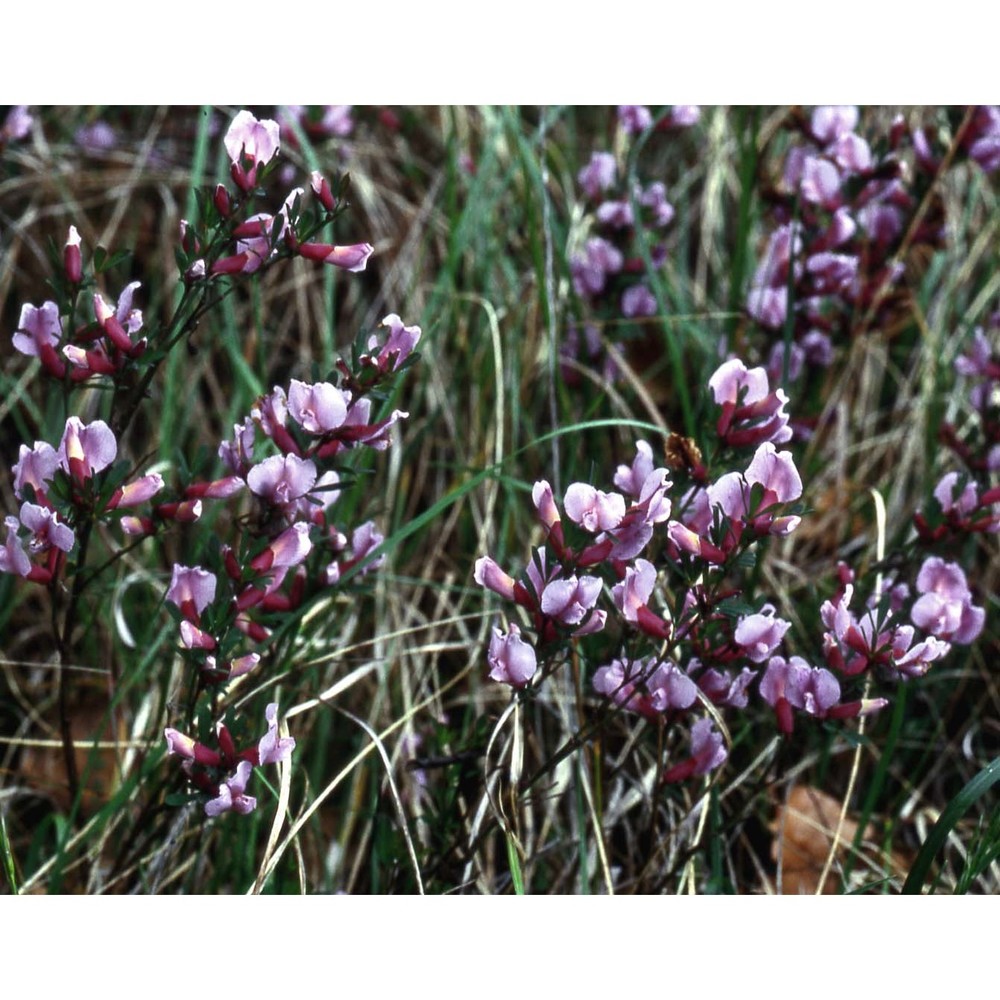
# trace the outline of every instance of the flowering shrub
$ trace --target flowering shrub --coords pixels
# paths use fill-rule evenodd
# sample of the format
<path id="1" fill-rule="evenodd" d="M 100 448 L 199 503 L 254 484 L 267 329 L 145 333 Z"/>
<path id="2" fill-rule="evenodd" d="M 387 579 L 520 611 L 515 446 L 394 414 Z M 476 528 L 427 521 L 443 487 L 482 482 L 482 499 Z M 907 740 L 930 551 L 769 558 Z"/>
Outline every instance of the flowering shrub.
<path id="1" fill-rule="evenodd" d="M 790 892 L 789 805 L 820 786 L 840 818 L 815 876 L 830 889 L 896 891 L 920 840 L 929 853 L 963 788 L 995 757 L 997 538 L 1000 533 L 1000 360 L 995 265 L 996 109 L 750 108 L 369 108 L 336 105 L 252 110 L 13 108 L 0 123 L 0 209 L 4 265 L 0 310 L 9 340 L 0 401 L 0 619 L 3 623 L 0 872 L 19 891 Z M 932 862 L 941 886 L 994 892 L 995 825 L 968 814 Z"/>
<path id="2" fill-rule="evenodd" d="M 48 587 L 60 655 L 68 656 L 84 589 L 101 574 L 87 563 L 94 530 L 112 529 L 121 540 L 159 537 L 182 524 L 200 524 L 207 502 L 244 503 L 245 515 L 231 522 L 233 535 L 205 552 L 207 566 L 174 562 L 164 604 L 177 623 L 177 643 L 191 671 L 189 705 L 221 709 L 228 684 L 259 668 L 276 621 L 285 622 L 317 592 L 378 568 L 375 553 L 385 538 L 371 521 L 348 526 L 330 512 L 345 488 L 339 470 L 346 452 L 361 448 L 385 451 L 404 410 L 380 418 L 376 402 L 409 361 L 422 332 L 390 314 L 351 361 L 340 359 L 328 382 L 295 380 L 264 395 L 218 448 L 222 475 L 184 480 L 169 488 L 160 472 L 141 475 L 129 460 L 118 461 L 120 440 L 140 410 L 163 359 L 179 344 L 190 323 L 224 298 L 243 276 L 257 275 L 292 257 L 362 272 L 374 248 L 366 243 L 344 246 L 316 242 L 313 237 L 344 210 L 335 186 L 316 170 L 311 178 L 312 206 L 301 187 L 289 193 L 277 215 L 250 212 L 276 162 L 281 143 L 278 123 L 240 111 L 223 137 L 235 191 L 219 184 L 196 221 L 182 221 L 177 257 L 183 277 L 184 293 L 172 318 L 150 329 L 135 302 L 142 283 L 130 282 L 110 306 L 84 264 L 82 238 L 72 225 L 64 247 L 56 300 L 23 305 L 12 347 L 40 362 L 40 371 L 73 407 L 78 389 L 106 388 L 105 420 L 68 416 L 59 446 L 43 441 L 22 445 L 11 475 L 20 516 L 6 516 L 7 537 L 0 555 L 0 570 Z M 219 751 L 168 726 L 164 732 L 169 752 L 183 758 L 186 777 L 205 795 L 204 814 L 250 813 L 258 801 L 246 792 L 252 768 L 289 759 L 295 739 L 278 736 L 277 703 L 266 709 L 269 730 L 254 749 L 237 752 L 226 724 L 209 720 Z M 64 738 L 71 791 L 76 795 L 78 779 L 68 738 Z M 91 305 L 93 319 L 77 325 L 82 302 Z M 68 602 L 62 596 L 67 581 L 73 581 Z"/>

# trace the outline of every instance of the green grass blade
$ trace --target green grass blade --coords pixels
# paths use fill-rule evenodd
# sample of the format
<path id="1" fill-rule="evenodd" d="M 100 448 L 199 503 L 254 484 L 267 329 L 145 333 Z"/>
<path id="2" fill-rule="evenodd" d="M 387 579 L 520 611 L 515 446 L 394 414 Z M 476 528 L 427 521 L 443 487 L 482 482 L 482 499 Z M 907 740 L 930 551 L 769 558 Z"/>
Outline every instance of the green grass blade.
<path id="1" fill-rule="evenodd" d="M 1 810 L 0 813 L 0 856 L 2 860 L 4 873 L 12 895 L 18 895 L 18 887 L 13 853 L 6 830 L 5 819 Z"/>
<path id="2" fill-rule="evenodd" d="M 508 858 L 515 894 L 520 895 L 525 895 L 525 890 L 522 871 L 516 845 L 512 834 L 508 831 L 506 834 L 506 841 Z"/>
<path id="3" fill-rule="evenodd" d="M 932 829 L 909 873 L 902 889 L 903 894 L 920 894 L 934 859 L 958 821 L 978 799 L 988 791 L 1000 778 L 1000 758 L 996 758 L 965 786 L 942 813 Z"/>

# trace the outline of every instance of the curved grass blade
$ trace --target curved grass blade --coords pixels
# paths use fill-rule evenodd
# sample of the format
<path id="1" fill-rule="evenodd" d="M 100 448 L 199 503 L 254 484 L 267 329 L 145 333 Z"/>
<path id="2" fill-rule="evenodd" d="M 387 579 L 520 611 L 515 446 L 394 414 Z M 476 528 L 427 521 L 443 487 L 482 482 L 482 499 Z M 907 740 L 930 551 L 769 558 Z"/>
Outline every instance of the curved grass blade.
<path id="1" fill-rule="evenodd" d="M 909 873 L 902 889 L 903 894 L 920 894 L 933 860 L 958 821 L 976 801 L 1000 780 L 1000 758 L 997 758 L 972 779 L 965 786 L 942 813 L 933 827 Z"/>

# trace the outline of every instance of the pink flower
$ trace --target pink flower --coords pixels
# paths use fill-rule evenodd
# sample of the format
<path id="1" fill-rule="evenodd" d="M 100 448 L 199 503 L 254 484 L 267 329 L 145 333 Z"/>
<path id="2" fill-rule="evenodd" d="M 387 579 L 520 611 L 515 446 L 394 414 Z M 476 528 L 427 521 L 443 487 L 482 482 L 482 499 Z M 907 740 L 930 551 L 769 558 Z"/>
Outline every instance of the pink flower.
<path id="1" fill-rule="evenodd" d="M 24 444 L 20 445 L 18 462 L 13 467 L 13 484 L 15 495 L 22 500 L 24 487 L 30 485 L 37 495 L 45 493 L 47 485 L 51 483 L 60 460 L 52 446 L 45 442 L 35 442 L 34 448 L 30 449 Z"/>
<path id="2" fill-rule="evenodd" d="M 619 123 L 627 134 L 635 134 L 643 131 L 651 126 L 653 122 L 652 114 L 647 106 L 635 105 L 619 105 L 617 109 L 617 115 Z"/>
<path id="3" fill-rule="evenodd" d="M 279 127 L 273 120 L 258 120 L 246 109 L 237 114 L 226 133 L 224 145 L 232 163 L 232 174 L 234 180 L 242 190 L 247 191 L 255 185 L 257 168 L 267 164 L 280 148 Z"/>
<path id="4" fill-rule="evenodd" d="M 13 336 L 13 346 L 22 353 L 33 356 L 38 356 L 38 347 L 42 344 L 57 345 L 62 335 L 62 331 L 57 303 L 46 301 L 40 308 L 27 303 L 22 306 L 17 332 Z"/>
<path id="5" fill-rule="evenodd" d="M 567 490 L 564 499 L 564 507 L 568 517 L 589 532 L 605 531 L 615 528 L 621 521 L 625 514 L 625 500 L 620 494 L 607 494 L 585 483 L 572 483 Z"/>
<path id="6" fill-rule="evenodd" d="M 368 243 L 341 246 L 325 244 L 304 243 L 295 245 L 295 252 L 304 257 L 311 260 L 336 266 L 351 272 L 360 272 L 365 270 L 368 259 L 374 251 L 374 247 Z"/>
<path id="7" fill-rule="evenodd" d="M 77 416 L 71 416 L 67 421 L 57 454 L 60 466 L 78 482 L 82 482 L 108 467 L 114 460 L 117 454 L 117 443 L 113 433 L 106 423 L 100 420 L 84 425 Z"/>
<path id="8" fill-rule="evenodd" d="M 542 524 L 550 531 L 561 524 L 561 519 L 550 484 L 545 479 L 534 483 L 532 490 L 532 500 Z"/>
<path id="9" fill-rule="evenodd" d="M 704 775 L 722 765 L 728 757 L 728 751 L 720 734 L 716 732 L 711 719 L 701 718 L 693 724 L 690 735 L 691 757 L 667 769 L 661 779 L 665 783 L 672 783 L 686 780 L 691 777 Z"/>
<path id="10" fill-rule="evenodd" d="M 475 582 L 509 600 L 515 600 L 515 580 L 500 568 L 498 564 L 491 558 L 487 556 L 478 559 L 475 564 L 474 573 Z"/>
<path id="11" fill-rule="evenodd" d="M 590 198 L 595 199 L 614 185 L 616 177 L 616 165 L 614 155 L 609 152 L 593 152 L 588 164 L 578 173 L 577 180 L 583 190 Z"/>
<path id="12" fill-rule="evenodd" d="M 198 566 L 191 567 L 175 564 L 172 573 L 172 579 L 165 598 L 179 608 L 186 618 L 193 620 L 204 611 L 206 607 L 214 601 L 216 592 L 217 578 L 213 573 Z"/>
<path id="13" fill-rule="evenodd" d="M 773 503 L 787 503 L 798 499 L 802 493 L 802 483 L 790 452 L 777 452 L 775 445 L 769 441 L 763 443 L 758 447 L 745 475 L 747 485 L 762 484 L 765 489 L 765 496 L 761 509 L 765 509 Z"/>
<path id="14" fill-rule="evenodd" d="M 156 473 L 151 473 L 118 488 L 107 503 L 107 509 L 114 509 L 122 507 L 131 507 L 146 502 L 163 489 L 164 483 L 162 476 Z"/>
<path id="15" fill-rule="evenodd" d="M 422 331 L 419 326 L 405 326 L 397 314 L 390 314 L 382 320 L 381 326 L 389 329 L 389 335 L 376 356 L 372 358 L 368 355 L 363 355 L 361 360 L 371 362 L 383 372 L 396 371 L 410 355 L 420 339 Z M 368 343 L 369 352 L 379 347 L 379 338 L 373 334 Z"/>
<path id="16" fill-rule="evenodd" d="M 612 588 L 612 594 L 615 604 L 629 622 L 637 622 L 639 610 L 647 605 L 656 583 L 656 568 L 645 559 L 637 559 L 633 567 L 627 567 L 624 580 Z"/>
<path id="17" fill-rule="evenodd" d="M 266 708 L 265 715 L 268 726 L 268 731 L 260 740 L 258 744 L 258 761 L 261 766 L 268 764 L 289 760 L 296 743 L 295 739 L 290 737 L 281 738 L 278 733 L 277 710 L 277 703 L 271 703 Z"/>
<path id="18" fill-rule="evenodd" d="M 305 560 L 312 548 L 312 542 L 309 536 L 309 525 L 298 521 L 273 539 L 269 546 L 253 559 L 250 565 L 256 572 L 266 572 L 273 569 L 287 569 L 298 565 Z"/>
<path id="19" fill-rule="evenodd" d="M 351 397 L 350 393 L 343 392 L 331 384 L 324 382 L 308 385 L 296 379 L 291 379 L 288 396 L 288 409 L 294 419 L 310 434 L 323 434 L 338 428 L 345 422 Z"/>
<path id="20" fill-rule="evenodd" d="M 973 605 L 965 575 L 958 563 L 947 563 L 938 557 L 929 557 L 924 562 L 918 574 L 916 585 L 921 595 L 914 604 L 910 614 L 913 622 L 939 639 L 961 644 L 968 644 L 974 641 L 982 630 L 985 620 L 985 609 Z"/>
<path id="21" fill-rule="evenodd" d="M 34 553 L 44 552 L 53 546 L 67 553 L 71 551 L 75 543 L 75 533 L 70 527 L 59 521 L 58 516 L 54 511 L 26 501 L 20 509 L 20 522 L 32 532 L 32 538 L 29 544 L 30 550 Z"/>
<path id="22" fill-rule="evenodd" d="M 245 790 L 253 769 L 251 764 L 244 760 L 238 764 L 234 775 L 218 786 L 218 796 L 205 804 L 205 812 L 207 816 L 214 817 L 231 810 L 245 816 L 256 808 L 257 802 L 255 797 L 246 795 Z"/>
<path id="23" fill-rule="evenodd" d="M 18 535 L 21 524 L 16 517 L 8 516 L 4 519 L 7 530 L 7 537 L 4 544 L 0 549 L 0 572 L 27 577 L 31 571 L 31 562 Z"/>
<path id="24" fill-rule="evenodd" d="M 574 575 L 564 579 L 554 579 L 545 586 L 540 596 L 540 606 L 543 613 L 564 624 L 573 625 L 579 624 L 587 613 L 594 607 L 602 589 L 602 582 L 598 577 L 583 576 L 578 578 Z"/>
<path id="25" fill-rule="evenodd" d="M 631 466 L 619 465 L 614 478 L 614 483 L 622 492 L 631 496 L 638 496 L 647 477 L 652 473 L 654 468 L 653 464 L 652 449 L 648 442 L 641 440 L 636 442 L 636 454 Z"/>
<path id="26" fill-rule="evenodd" d="M 222 762 L 219 753 L 172 728 L 166 728 L 163 733 L 167 743 L 167 754 L 176 754 L 186 760 L 209 766 L 217 766 Z"/>
<path id="27" fill-rule="evenodd" d="M 758 367 L 749 370 L 739 358 L 732 358 L 721 365 L 710 378 L 708 383 L 716 403 L 721 406 L 727 403 L 745 405 L 756 403 L 766 398 L 770 392 L 767 374 L 764 368 Z"/>
<path id="28" fill-rule="evenodd" d="M 506 636 L 499 628 L 494 628 L 494 635 L 489 645 L 488 660 L 491 668 L 489 676 L 496 681 L 508 684 L 516 688 L 522 688 L 529 682 L 537 668 L 537 661 L 534 649 L 522 640 L 519 627 L 512 623 Z"/>
<path id="29" fill-rule="evenodd" d="M 791 623 L 776 617 L 774 607 L 766 603 L 760 612 L 740 618 L 734 633 L 735 642 L 744 648 L 747 656 L 752 662 L 761 663 L 768 659 L 781 642 Z"/>
<path id="30" fill-rule="evenodd" d="M 251 491 L 275 506 L 282 506 L 291 504 L 307 494 L 317 482 L 317 472 L 315 463 L 309 459 L 302 459 L 293 454 L 272 456 L 250 469 L 246 481 Z"/>
<path id="31" fill-rule="evenodd" d="M 814 109 L 811 120 L 811 130 L 816 141 L 822 145 L 826 146 L 845 134 L 853 132 L 858 123 L 858 109 L 854 106 L 819 106 Z"/>
<path id="32" fill-rule="evenodd" d="M 791 708 L 797 708 L 822 720 L 840 700 L 840 686 L 833 674 L 823 668 L 814 668 L 800 657 L 794 656 L 787 660 L 779 656 L 771 657 L 759 687 L 761 697 L 776 710 L 780 730 L 787 734 L 792 732 L 792 719 Z"/>
<path id="33" fill-rule="evenodd" d="M 622 315 L 626 318 L 646 317 L 655 315 L 658 308 L 656 300 L 653 294 L 646 285 L 642 283 L 628 287 L 622 295 L 621 306 Z"/>

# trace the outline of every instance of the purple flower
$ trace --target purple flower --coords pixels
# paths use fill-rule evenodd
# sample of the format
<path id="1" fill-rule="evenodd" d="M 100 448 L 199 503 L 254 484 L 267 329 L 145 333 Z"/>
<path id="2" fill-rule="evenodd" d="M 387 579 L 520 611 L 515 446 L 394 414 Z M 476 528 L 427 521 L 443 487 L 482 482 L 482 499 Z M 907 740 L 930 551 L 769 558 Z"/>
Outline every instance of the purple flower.
<path id="1" fill-rule="evenodd" d="M 807 156 L 803 164 L 802 178 L 800 182 L 800 193 L 805 200 L 831 209 L 836 207 L 840 192 L 841 178 L 836 166 L 830 161 L 822 157 Z"/>
<path id="2" fill-rule="evenodd" d="M 825 146 L 833 142 L 842 136 L 855 130 L 858 122 L 858 109 L 854 106 L 819 106 L 814 109 L 811 120 L 811 132 L 818 143 Z"/>
<path id="3" fill-rule="evenodd" d="M 218 796 L 205 804 L 205 812 L 207 816 L 214 817 L 230 810 L 245 815 L 253 811 L 257 804 L 256 798 L 245 794 L 246 786 L 252 773 L 252 765 L 247 761 L 241 761 L 237 766 L 235 774 L 224 781 L 218 788 Z"/>
<path id="4" fill-rule="evenodd" d="M 165 598 L 179 608 L 185 616 L 193 619 L 195 615 L 191 614 L 192 609 L 198 616 L 215 600 L 217 580 L 215 575 L 199 566 L 191 567 L 175 564 L 172 573 L 172 579 Z"/>
<path id="5" fill-rule="evenodd" d="M 243 190 L 249 190 L 256 182 L 256 171 L 258 166 L 266 165 L 278 151 L 280 146 L 279 127 L 273 120 L 259 120 L 247 110 L 241 110 L 231 123 L 223 141 L 233 166 L 234 178 Z"/>
<path id="6" fill-rule="evenodd" d="M 705 671 L 698 677 L 698 686 L 714 704 L 737 708 L 745 708 L 748 703 L 747 689 L 758 673 L 745 666 L 736 678 L 732 678 L 728 672 L 721 672 L 712 668 Z M 701 664 L 696 659 L 688 670 L 694 669 Z"/>
<path id="7" fill-rule="evenodd" d="M 348 406 L 351 400 L 351 394 L 343 392 L 330 383 L 322 382 L 310 385 L 293 378 L 290 383 L 287 402 L 289 411 L 294 419 L 310 434 L 323 434 L 337 429 L 342 426 L 346 419 Z"/>
<path id="8" fill-rule="evenodd" d="M 589 532 L 607 531 L 616 527 L 625 515 L 625 499 L 619 494 L 607 494 L 585 483 L 573 483 L 567 489 L 564 500 L 564 507 L 568 517 Z"/>
<path id="9" fill-rule="evenodd" d="M 626 200 L 608 200 L 599 205 L 594 214 L 599 224 L 618 229 L 631 227 L 634 221 L 631 203 Z"/>
<path id="10" fill-rule="evenodd" d="M 651 126 L 653 122 L 652 114 L 647 106 L 635 105 L 619 105 L 617 109 L 618 120 L 624 131 L 628 134 L 635 134 L 643 131 Z"/>
<path id="11" fill-rule="evenodd" d="M 792 731 L 792 716 L 789 707 L 800 709 L 820 719 L 825 718 L 829 710 L 840 701 L 840 686 L 833 674 L 823 668 L 812 667 L 802 658 L 794 656 L 787 660 L 779 656 L 771 657 L 759 687 L 761 697 L 776 710 L 780 729 L 787 734 Z"/>
<path id="12" fill-rule="evenodd" d="M 646 285 L 641 283 L 628 287 L 622 295 L 621 304 L 622 315 L 626 318 L 645 317 L 656 315 L 658 306 L 654 295 Z"/>
<path id="13" fill-rule="evenodd" d="M 114 460 L 117 454 L 117 443 L 113 433 L 105 422 L 98 420 L 84 426 L 78 417 L 73 416 L 68 418 L 57 455 L 60 466 L 74 477 L 78 482 L 82 482 L 108 467 Z"/>
<path id="14" fill-rule="evenodd" d="M 53 546 L 67 553 L 71 551 L 75 543 L 75 535 L 72 529 L 59 521 L 56 513 L 49 509 L 26 501 L 20 509 L 20 522 L 32 532 L 30 548 L 33 553 L 45 552 Z"/>
<path id="15" fill-rule="evenodd" d="M 932 636 L 912 646 L 914 632 L 913 627 L 903 625 L 896 628 L 892 642 L 892 668 L 907 678 L 921 676 L 928 671 L 932 663 L 946 655 L 951 649 L 951 645 Z"/>
<path id="16" fill-rule="evenodd" d="M 83 126 L 77 129 L 74 135 L 75 142 L 88 154 L 95 155 L 114 149 L 118 144 L 118 138 L 117 134 L 110 124 L 102 120 L 98 120 L 88 125 Z"/>
<path id="17" fill-rule="evenodd" d="M 7 536 L 4 544 L 0 549 L 0 572 L 27 577 L 31 571 L 31 562 L 18 535 L 20 523 L 16 517 L 8 516 L 4 519 L 7 530 Z"/>
<path id="18" fill-rule="evenodd" d="M 27 111 L 27 106 L 22 105 L 12 107 L 8 114 L 0 131 L 0 144 L 9 141 L 22 139 L 27 136 L 34 122 L 34 117 Z"/>
<path id="19" fill-rule="evenodd" d="M 538 667 L 535 652 L 532 646 L 522 640 L 519 627 L 512 623 L 506 635 L 497 627 L 489 645 L 488 662 L 491 668 L 489 676 L 496 681 L 508 684 L 516 688 L 523 688 L 530 680 Z"/>
<path id="20" fill-rule="evenodd" d="M 619 273 L 624 265 L 624 258 L 621 252 L 609 242 L 599 237 L 593 237 L 586 242 L 584 256 L 575 256 L 571 263 L 574 290 L 582 297 L 597 296 L 604 290 L 607 276 Z"/>
<path id="21" fill-rule="evenodd" d="M 960 644 L 968 644 L 974 641 L 982 630 L 985 620 L 985 609 L 973 605 L 965 575 L 958 563 L 947 563 L 939 557 L 928 557 L 917 574 L 916 587 L 920 594 L 911 611 L 911 618 L 915 624 L 937 638 Z"/>
<path id="22" fill-rule="evenodd" d="M 869 144 L 862 138 L 852 132 L 843 134 L 836 139 L 829 147 L 827 151 L 841 168 L 850 172 L 861 172 L 869 170 L 872 165 L 872 157 Z"/>
<path id="23" fill-rule="evenodd" d="M 20 445 L 18 462 L 13 467 L 13 484 L 15 495 L 22 500 L 24 487 L 30 485 L 36 494 L 43 494 L 51 481 L 59 464 L 59 459 L 53 447 L 45 442 L 35 442 L 34 448 L 30 449 L 24 444 Z"/>
<path id="24" fill-rule="evenodd" d="M 652 594 L 656 581 L 656 568 L 645 559 L 636 559 L 634 567 L 626 567 L 624 580 L 612 588 L 612 594 L 615 604 L 627 620 L 634 623 L 638 622 L 640 610 L 646 606 Z"/>
<path id="25" fill-rule="evenodd" d="M 702 717 L 692 725 L 690 737 L 691 757 L 669 768 L 663 775 L 661 780 L 665 783 L 670 783 L 686 780 L 691 777 L 704 775 L 722 765 L 728 757 L 728 752 L 721 734 L 716 732 L 711 719 Z"/>
<path id="26" fill-rule="evenodd" d="M 546 584 L 540 596 L 540 606 L 543 613 L 564 624 L 571 625 L 579 624 L 587 613 L 593 608 L 601 592 L 602 582 L 598 577 L 584 576 L 578 578 L 574 575 L 564 579 L 555 579 Z"/>
<path id="27" fill-rule="evenodd" d="M 734 638 L 737 644 L 743 647 L 748 658 L 753 662 L 761 663 L 768 659 L 781 642 L 791 623 L 776 617 L 774 607 L 766 603 L 759 613 L 741 617 L 734 632 Z"/>
<path id="28" fill-rule="evenodd" d="M 290 737 L 281 738 L 278 733 L 277 710 L 277 703 L 271 703 L 266 708 L 265 715 L 268 726 L 268 731 L 260 740 L 258 744 L 258 761 L 261 766 L 272 763 L 289 760 L 296 743 L 295 739 Z"/>
<path id="29" fill-rule="evenodd" d="M 956 496 L 956 488 L 959 484 L 959 473 L 951 472 L 944 475 L 935 488 L 933 494 L 944 513 L 954 512 L 959 515 L 964 516 L 973 512 L 980 504 L 978 493 L 973 482 L 966 482 L 964 487 Z"/>
<path id="30" fill-rule="evenodd" d="M 639 199 L 641 204 L 645 207 L 652 210 L 652 225 L 659 228 L 669 225 L 675 214 L 674 207 L 666 200 L 666 186 L 661 182 L 654 182 L 645 189 Z"/>
<path id="31" fill-rule="evenodd" d="M 760 324 L 771 329 L 778 329 L 783 326 L 787 313 L 788 296 L 786 287 L 765 287 L 755 286 L 750 289 L 747 299 L 746 308 L 749 315 Z"/>
<path id="32" fill-rule="evenodd" d="M 254 493 L 276 506 L 284 506 L 292 503 L 304 496 L 312 489 L 317 480 L 317 472 L 315 464 L 312 460 L 300 458 L 294 454 L 271 456 L 252 468 L 247 475 L 247 484 Z"/>
<path id="33" fill-rule="evenodd" d="M 47 301 L 37 308 L 30 304 L 22 305 L 18 327 L 12 338 L 14 348 L 24 354 L 38 358 L 41 347 L 46 346 L 54 349 L 61 339 L 62 331 L 57 303 Z"/>
<path id="34" fill-rule="evenodd" d="M 389 329 L 389 335 L 375 358 L 371 359 L 369 355 L 363 355 L 361 361 L 368 360 L 383 372 L 396 371 L 411 353 L 420 339 L 422 331 L 419 326 L 405 326 L 398 315 L 390 314 L 382 320 L 381 326 Z M 369 352 L 379 347 L 378 337 L 374 335 L 368 341 Z"/>
<path id="35" fill-rule="evenodd" d="M 593 152 L 588 164 L 578 173 L 577 180 L 588 197 L 595 199 L 614 185 L 616 177 L 616 165 L 614 155 L 609 152 Z"/>
<path id="36" fill-rule="evenodd" d="M 475 564 L 474 577 L 475 582 L 509 600 L 515 600 L 514 588 L 515 584 L 514 579 L 501 569 L 491 557 L 485 556 L 478 559 Z"/>
<path id="37" fill-rule="evenodd" d="M 677 127 L 689 127 L 697 123 L 700 119 L 701 115 L 700 106 L 696 105 L 673 105 L 671 113 L 670 123 Z"/>
<path id="38" fill-rule="evenodd" d="M 638 496 L 646 479 L 653 471 L 652 447 L 645 440 L 636 441 L 636 454 L 631 466 L 619 465 L 614 478 L 614 483 L 622 492 L 632 496 Z"/>

